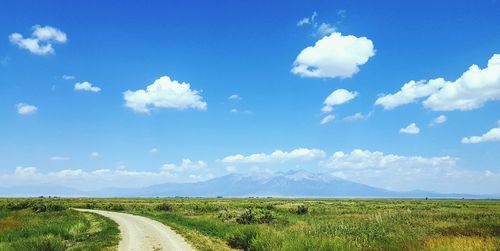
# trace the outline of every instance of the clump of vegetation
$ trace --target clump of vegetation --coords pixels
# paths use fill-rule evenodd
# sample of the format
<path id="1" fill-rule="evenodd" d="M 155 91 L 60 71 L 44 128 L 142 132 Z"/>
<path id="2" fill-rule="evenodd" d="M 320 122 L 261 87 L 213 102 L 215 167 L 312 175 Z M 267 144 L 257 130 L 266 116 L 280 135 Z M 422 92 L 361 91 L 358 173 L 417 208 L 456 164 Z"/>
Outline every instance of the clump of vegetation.
<path id="1" fill-rule="evenodd" d="M 246 250 L 250 250 L 251 246 L 252 246 L 252 242 L 256 237 L 258 233 L 258 229 L 251 227 L 247 227 L 238 230 L 229 237 L 228 242 L 230 246 L 230 247 L 238 249 Z"/>
<path id="2" fill-rule="evenodd" d="M 237 217 L 236 218 L 236 222 L 240 224 L 268 224 L 274 221 L 276 219 L 275 218 L 271 212 L 271 211 L 267 210 L 257 209 L 247 208 L 242 214 Z"/>
<path id="3" fill-rule="evenodd" d="M 96 215 L 67 209 L 72 206 L 67 200 L 55 199 L 47 199 L 0 199 L 0 250 L 12 251 L 23 250 L 45 250 L 49 251 L 68 250 L 101 250 L 118 245 L 119 236 L 118 225 L 114 222 L 104 217 Z"/>
<path id="4" fill-rule="evenodd" d="M 123 211 L 125 210 L 125 206 L 123 204 L 119 203 L 111 203 L 107 204 L 104 208 L 105 210 L 116 211 Z"/>
<path id="5" fill-rule="evenodd" d="M 296 212 L 295 210 L 296 214 L 303 215 L 308 214 L 309 210 L 309 208 L 307 206 L 303 205 L 299 205 L 296 210 Z"/>
<path id="6" fill-rule="evenodd" d="M 161 211 L 167 212 L 171 212 L 175 210 L 174 209 L 173 205 L 163 202 L 165 203 L 162 203 L 156 206 L 156 210 Z"/>

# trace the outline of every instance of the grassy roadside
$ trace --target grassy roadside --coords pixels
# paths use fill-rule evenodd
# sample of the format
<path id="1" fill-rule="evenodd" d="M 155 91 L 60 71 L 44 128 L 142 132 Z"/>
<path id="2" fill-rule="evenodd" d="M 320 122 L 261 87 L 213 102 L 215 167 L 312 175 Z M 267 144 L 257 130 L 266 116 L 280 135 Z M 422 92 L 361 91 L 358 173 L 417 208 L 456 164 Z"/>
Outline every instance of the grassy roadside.
<path id="1" fill-rule="evenodd" d="M 227 250 L 231 249 L 256 250 L 415 250 L 500 250 L 500 201 L 464 200 L 403 200 L 293 199 L 172 199 L 88 199 L 72 200 L 73 204 L 83 207 L 126 212 L 145 216 L 167 224 L 187 239 L 192 245 L 200 250 Z"/>
<path id="2" fill-rule="evenodd" d="M 119 239 L 119 232 L 117 224 L 106 218 L 98 215 L 87 213 L 83 213 L 68 209 L 67 205 L 58 201 L 45 199 L 32 199 L 28 200 L 20 199 L 2 199 L 0 202 L 0 251 L 38 250 L 42 251 L 77 250 L 114 250 L 118 243 Z"/>
<path id="3" fill-rule="evenodd" d="M 144 199 L 138 198 L 108 199 L 76 198 L 54 200 L 54 205 L 41 206 L 34 204 L 26 208 L 14 209 L 5 206 L 0 212 L 0 250 L 12 250 L 16 242 L 25 244 L 36 243 L 42 247 L 46 243 L 71 250 L 104 250 L 116 244 L 118 238 L 116 224 L 107 219 L 91 214 L 85 214 L 65 209 L 69 207 L 120 211 L 145 216 L 159 221 L 171 227 L 199 250 L 250 250 L 254 251 L 345 250 L 479 250 L 500 251 L 500 200 L 406 200 L 384 199 L 363 200 L 345 199 L 253 199 L 152 198 Z M 10 199 L 11 206 L 23 201 L 23 199 Z M 30 246 L 20 246 L 20 250 L 36 250 L 24 248 Z M 0 205 L 5 205 L 5 200 L 0 200 Z M 63 250 L 62 249 L 41 249 L 37 250 Z M 32 199 L 29 204 L 38 200 Z M 64 207 L 60 211 L 58 205 Z"/>

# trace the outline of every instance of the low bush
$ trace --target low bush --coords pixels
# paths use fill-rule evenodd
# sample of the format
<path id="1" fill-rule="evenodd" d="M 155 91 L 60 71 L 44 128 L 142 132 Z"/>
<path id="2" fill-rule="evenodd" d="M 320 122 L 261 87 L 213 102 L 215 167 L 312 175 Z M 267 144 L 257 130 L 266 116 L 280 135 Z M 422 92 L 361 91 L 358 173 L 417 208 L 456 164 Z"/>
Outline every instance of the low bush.
<path id="1" fill-rule="evenodd" d="M 247 208 L 242 214 L 237 217 L 236 218 L 236 222 L 240 224 L 267 224 L 271 223 L 276 219 L 272 213 L 271 211 L 267 210 L 257 209 Z"/>
<path id="2" fill-rule="evenodd" d="M 241 249 L 247 251 L 247 250 L 251 250 L 252 245 L 252 241 L 254 240 L 258 233 L 259 232 L 257 228 L 253 227 L 247 227 L 245 228 L 239 229 L 228 238 L 228 243 L 230 247 L 237 249 Z"/>
<path id="3" fill-rule="evenodd" d="M 175 211 L 174 210 L 174 209 L 173 205 L 166 203 L 162 203 L 156 206 L 156 210 L 160 211 L 169 212 Z"/>
<path id="4" fill-rule="evenodd" d="M 303 215 L 307 214 L 309 210 L 307 206 L 303 205 L 299 205 L 296 210 L 296 214 Z"/>

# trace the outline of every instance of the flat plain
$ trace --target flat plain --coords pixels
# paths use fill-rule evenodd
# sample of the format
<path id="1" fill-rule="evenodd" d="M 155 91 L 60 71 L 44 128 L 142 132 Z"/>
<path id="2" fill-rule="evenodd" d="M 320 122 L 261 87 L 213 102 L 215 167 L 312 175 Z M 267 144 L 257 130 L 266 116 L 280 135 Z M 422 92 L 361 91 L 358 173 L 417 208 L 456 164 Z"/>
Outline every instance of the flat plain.
<path id="1" fill-rule="evenodd" d="M 304 199 L 248 198 L 235 199 L 223 198 L 133 198 L 102 199 L 81 198 L 35 198 L 31 199 L 0 199 L 0 250 L 113 250 L 119 241 L 119 233 L 116 223 L 102 216 L 74 211 L 70 208 L 82 208 L 124 212 L 145 216 L 168 225 L 187 240 L 194 248 L 201 250 L 417 250 L 500 250 L 500 200 L 490 200 L 358 199 Z"/>

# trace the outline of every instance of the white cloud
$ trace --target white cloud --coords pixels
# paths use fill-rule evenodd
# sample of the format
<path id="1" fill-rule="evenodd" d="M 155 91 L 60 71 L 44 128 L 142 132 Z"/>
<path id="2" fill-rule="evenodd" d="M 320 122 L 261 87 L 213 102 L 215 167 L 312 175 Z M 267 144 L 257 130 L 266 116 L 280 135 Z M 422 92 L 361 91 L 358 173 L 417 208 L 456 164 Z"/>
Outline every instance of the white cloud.
<path id="1" fill-rule="evenodd" d="M 91 174 L 98 175 L 102 175 L 111 173 L 113 171 L 110 169 L 99 169 L 92 171 Z"/>
<path id="2" fill-rule="evenodd" d="M 334 115 L 331 114 L 326 116 L 321 120 L 320 124 L 323 125 L 331 122 L 335 119 L 335 115 Z"/>
<path id="3" fill-rule="evenodd" d="M 84 82 L 79 82 L 75 83 L 74 88 L 74 90 L 79 91 L 99 92 L 101 91 L 101 88 L 97 86 L 95 86 L 91 83 L 86 81 Z"/>
<path id="4" fill-rule="evenodd" d="M 404 128 L 402 128 L 400 129 L 400 133 L 413 134 L 418 134 L 420 132 L 420 128 L 418 128 L 418 127 L 415 123 L 411 123 L 411 124 Z"/>
<path id="5" fill-rule="evenodd" d="M 153 148 L 149 151 L 152 153 L 157 153 L 159 150 L 157 148 Z"/>
<path id="6" fill-rule="evenodd" d="M 427 158 L 419 156 L 403 156 L 392 154 L 385 154 L 379 151 L 373 151 L 359 149 L 355 149 L 350 153 L 345 153 L 341 151 L 338 151 L 331 155 L 329 159 L 320 163 L 320 165 L 333 169 L 374 169 L 397 168 L 410 168 L 415 169 L 432 167 L 433 168 L 445 168 L 454 167 L 458 159 L 448 156 Z"/>
<path id="7" fill-rule="evenodd" d="M 276 150 L 270 154 L 262 153 L 253 154 L 246 156 L 240 154 L 228 156 L 223 158 L 222 162 L 227 163 L 231 163 L 235 164 L 240 163 L 240 164 L 247 163 L 280 163 L 292 160 L 309 160 L 322 157 L 325 155 L 325 151 L 318 149 L 298 148 L 289 152 L 285 152 L 280 150 Z"/>
<path id="8" fill-rule="evenodd" d="M 81 169 L 65 169 L 63 170 L 62 170 L 54 172 L 50 172 L 46 175 L 53 176 L 55 176 L 59 178 L 73 177 L 78 176 L 86 175 L 88 174 Z"/>
<path id="9" fill-rule="evenodd" d="M 305 18 L 304 18 L 300 20 L 297 22 L 297 26 L 299 26 L 299 27 L 310 23 L 310 19 L 307 17 Z"/>
<path id="10" fill-rule="evenodd" d="M 345 36 L 337 32 L 335 32 L 317 41 L 315 45 L 305 48 L 297 57 L 291 72 L 303 77 L 332 78 L 338 77 L 343 78 L 347 78 L 352 76 L 359 71 L 359 66 L 365 64 L 369 58 L 375 55 L 375 51 L 371 40 L 365 37 L 356 37 L 351 35 Z"/>
<path id="11" fill-rule="evenodd" d="M 336 28 L 331 25 L 327 23 L 321 23 L 317 28 L 317 34 L 322 37 L 333 33 L 336 31 Z"/>
<path id="12" fill-rule="evenodd" d="M 49 160 L 54 161 L 64 161 L 69 160 L 69 157 L 59 156 L 54 156 L 49 158 L 51 159 Z"/>
<path id="13" fill-rule="evenodd" d="M 462 138 L 461 142 L 465 144 L 473 144 L 491 141 L 500 141 L 500 119 L 498 122 L 498 127 L 490 129 L 489 131 L 480 136 L 476 136 L 466 137 Z"/>
<path id="14" fill-rule="evenodd" d="M 354 121 L 365 120 L 369 119 L 372 116 L 373 112 L 373 111 L 370 112 L 366 114 L 366 115 L 359 112 L 349 116 L 344 117 L 343 120 L 346 121 L 350 122 Z"/>
<path id="15" fill-rule="evenodd" d="M 27 167 L 18 166 L 15 170 L 15 174 L 20 176 L 35 175 L 37 172 L 37 168 L 35 167 Z"/>
<path id="16" fill-rule="evenodd" d="M 333 111 L 333 107 L 339 105 L 343 104 L 355 98 L 358 94 L 357 92 L 349 92 L 348 90 L 344 89 L 338 89 L 334 91 L 324 100 L 324 106 L 322 109 L 323 112 L 329 112 Z"/>
<path id="17" fill-rule="evenodd" d="M 17 107 L 17 110 L 18 114 L 25 115 L 33 114 L 37 112 L 38 108 L 36 106 L 24 103 L 18 103 L 16 107 Z"/>
<path id="18" fill-rule="evenodd" d="M 234 108 L 229 110 L 231 111 L 229 112 L 234 113 L 238 113 L 238 110 Z"/>
<path id="19" fill-rule="evenodd" d="M 70 75 L 63 75 L 61 78 L 64 80 L 73 80 L 77 77 Z"/>
<path id="20" fill-rule="evenodd" d="M 433 79 L 428 81 L 421 80 L 417 82 L 411 81 L 404 85 L 398 93 L 386 95 L 376 100 L 375 104 L 384 106 L 385 109 L 392 109 L 398 106 L 418 101 L 421 99 L 426 98 L 422 103 L 427 108 L 436 111 L 449 111 L 458 110 L 465 111 L 479 108 L 489 101 L 500 100 L 500 54 L 494 54 L 489 60 L 486 68 L 482 69 L 477 65 L 473 65 L 466 71 L 455 81 L 447 81 L 442 78 Z"/>
<path id="21" fill-rule="evenodd" d="M 90 155 L 90 156 L 96 158 L 94 157 L 98 157 L 101 155 L 97 152 L 92 152 Z"/>
<path id="22" fill-rule="evenodd" d="M 207 104 L 199 94 L 201 93 L 196 90 L 192 90 L 190 84 L 185 82 L 181 83 L 175 80 L 171 80 L 169 76 L 164 76 L 154 81 L 154 83 L 146 87 L 146 90 L 128 91 L 124 92 L 125 105 L 135 111 L 149 113 L 151 108 L 151 107 L 180 109 L 180 110 L 192 108 L 192 109 L 205 110 L 207 109 Z"/>
<path id="23" fill-rule="evenodd" d="M 447 117 L 445 115 L 441 115 L 433 119 L 431 123 L 429 124 L 432 126 L 438 124 L 442 124 L 446 122 L 447 121 Z"/>
<path id="24" fill-rule="evenodd" d="M 61 43 L 67 43 L 67 37 L 65 33 L 58 29 L 50 26 L 42 26 L 36 25 L 32 27 L 33 31 L 31 38 L 25 38 L 19 33 L 12 33 L 9 37 L 10 42 L 17 45 L 21 48 L 29 50 L 31 53 L 39 55 L 45 55 L 52 54 L 55 52 L 52 46 L 52 42 Z"/>
<path id="25" fill-rule="evenodd" d="M 202 169 L 207 167 L 207 165 L 204 161 L 200 160 L 196 161 L 193 161 L 189 159 L 183 159 L 181 163 L 178 165 L 169 163 L 165 164 L 161 167 L 161 170 L 171 171 L 182 172 L 180 171 L 193 170 Z"/>
<path id="26" fill-rule="evenodd" d="M 317 13 L 315 12 L 310 16 L 312 17 L 306 17 L 298 21 L 297 26 L 302 26 L 311 24 L 315 24 L 315 18 L 317 17 Z"/>
<path id="27" fill-rule="evenodd" d="M 341 152 L 336 152 L 327 160 L 320 163 L 320 166 L 327 169 L 331 174 L 348 180 L 377 187 L 388 188 L 398 191 L 422 190 L 446 193 L 489 194 L 498 192 L 500 181 L 500 173 L 487 170 L 470 170 L 458 168 L 459 158 L 448 156 L 429 157 L 417 156 L 408 156 L 393 154 L 388 154 L 378 151 L 373 151 L 357 149 L 349 153 Z"/>
<path id="28" fill-rule="evenodd" d="M 427 82 L 423 80 L 419 81 L 415 81 L 413 80 L 403 85 L 400 91 L 394 94 L 390 94 L 386 95 L 380 97 L 376 100 L 375 105 L 382 105 L 386 110 L 390 110 L 395 108 L 399 106 L 415 102 L 421 98 L 426 97 L 434 93 L 445 85 L 446 81 L 442 78 L 438 78 Z"/>
<path id="29" fill-rule="evenodd" d="M 301 27 L 302 26 L 311 25 L 311 27 L 315 29 L 313 35 L 322 37 L 326 35 L 328 35 L 334 32 L 335 32 L 336 28 L 330 24 L 326 23 L 322 23 L 320 24 L 315 20 L 317 16 L 317 12 L 314 12 L 311 17 L 306 17 L 302 19 L 297 22 L 297 26 Z"/>
<path id="30" fill-rule="evenodd" d="M 228 100 L 241 100 L 241 97 L 239 95 L 235 94 L 231 95 L 228 97 Z"/>

